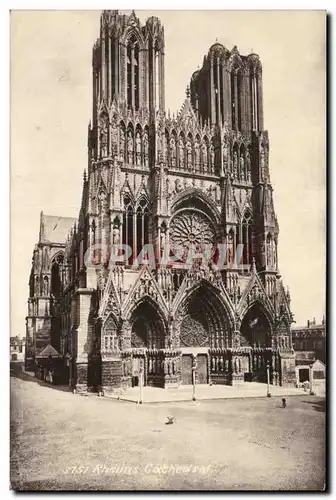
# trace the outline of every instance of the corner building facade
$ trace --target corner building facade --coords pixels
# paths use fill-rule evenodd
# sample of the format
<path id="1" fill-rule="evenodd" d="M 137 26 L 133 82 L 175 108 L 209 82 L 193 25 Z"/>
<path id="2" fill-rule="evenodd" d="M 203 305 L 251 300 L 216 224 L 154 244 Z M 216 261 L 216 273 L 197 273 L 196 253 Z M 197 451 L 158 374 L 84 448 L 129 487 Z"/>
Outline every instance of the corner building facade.
<path id="1" fill-rule="evenodd" d="M 111 389 L 134 384 L 141 367 L 144 375 L 144 384 L 167 388 L 192 383 L 192 370 L 196 365 L 196 383 L 232 384 L 248 381 L 266 382 L 268 365 L 272 384 L 295 384 L 295 363 L 290 328 L 293 318 L 290 309 L 290 295 L 284 288 L 278 268 L 277 248 L 279 229 L 274 209 L 269 170 L 269 138 L 263 124 L 262 67 L 257 54 L 242 56 L 235 47 L 230 51 L 217 42 L 203 59 L 203 66 L 192 75 L 182 106 L 176 117 L 165 111 L 164 29 L 157 17 L 150 17 L 142 27 L 134 12 L 129 16 L 113 11 L 104 11 L 101 16 L 100 35 L 93 48 L 93 111 L 88 133 L 88 170 L 84 173 L 82 203 L 78 220 L 65 242 L 64 257 L 60 264 L 61 292 L 56 300 L 61 325 L 59 342 L 61 353 L 69 366 L 71 384 L 79 390 Z M 225 270 L 211 264 L 193 265 L 188 269 L 160 265 L 160 257 L 166 244 L 200 249 L 207 245 L 229 244 Z M 110 262 L 107 249 L 116 244 L 128 244 L 134 252 L 127 264 Z M 134 260 L 145 244 L 154 245 L 156 267 L 134 266 Z M 238 266 L 234 251 L 240 244 L 245 271 Z M 88 265 L 87 252 L 94 256 L 94 265 Z"/>

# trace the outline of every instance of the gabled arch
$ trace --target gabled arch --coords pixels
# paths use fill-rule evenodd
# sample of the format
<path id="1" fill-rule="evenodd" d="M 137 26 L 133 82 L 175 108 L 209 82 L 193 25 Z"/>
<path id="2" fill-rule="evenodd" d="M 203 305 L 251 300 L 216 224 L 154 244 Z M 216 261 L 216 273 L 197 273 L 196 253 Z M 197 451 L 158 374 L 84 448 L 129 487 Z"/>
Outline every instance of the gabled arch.
<path id="1" fill-rule="evenodd" d="M 227 66 L 229 71 L 236 71 L 240 70 L 243 66 L 243 63 L 241 58 L 239 54 L 238 55 L 238 51 L 233 49 L 229 58 L 228 59 Z"/>
<path id="2" fill-rule="evenodd" d="M 208 331 L 209 339 L 209 347 L 225 347 L 224 341 L 231 345 L 233 332 L 235 325 L 235 318 L 233 309 L 225 298 L 221 291 L 206 279 L 203 279 L 196 282 L 191 286 L 183 291 L 183 293 L 177 295 L 173 304 L 172 313 L 175 319 L 182 326 L 183 322 L 187 316 L 194 315 L 198 316 L 203 324 L 202 317 L 207 321 L 205 326 Z"/>
<path id="3" fill-rule="evenodd" d="M 138 44 L 140 49 L 143 50 L 147 47 L 145 47 L 145 42 L 141 32 L 137 27 L 133 26 L 129 26 L 125 31 L 121 37 L 119 42 L 127 46 L 129 42 Z"/>
<path id="4" fill-rule="evenodd" d="M 135 313 L 138 308 L 143 304 L 149 304 L 153 310 L 157 313 L 160 318 L 166 327 L 168 323 L 168 310 L 166 311 L 160 306 L 158 302 L 154 300 L 151 296 L 146 294 L 129 303 L 129 307 L 127 309 L 124 314 L 125 320 L 130 320 Z"/>
<path id="5" fill-rule="evenodd" d="M 271 327 L 272 328 L 273 328 L 274 320 L 274 315 L 273 313 L 265 302 L 260 298 L 257 298 L 245 304 L 243 308 L 240 313 L 240 318 L 244 318 L 248 312 L 248 311 L 254 307 L 258 306 L 267 319 Z"/>
<path id="6" fill-rule="evenodd" d="M 100 334 L 100 339 L 101 351 L 104 352 L 119 349 L 119 342 L 120 322 L 111 311 L 103 321 L 101 325 Z"/>
<path id="7" fill-rule="evenodd" d="M 134 306 L 128 317 L 131 324 L 131 347 L 135 348 L 140 347 L 140 348 L 159 349 L 165 347 L 165 339 L 167 332 L 167 319 L 154 301 L 147 297 L 142 297 Z"/>
<path id="8" fill-rule="evenodd" d="M 127 128 L 127 132 L 130 131 L 131 131 L 134 136 L 134 125 L 132 121 L 128 121 Z"/>
<path id="9" fill-rule="evenodd" d="M 250 221 L 252 224 L 253 215 L 252 211 L 250 207 L 245 207 L 242 214 L 242 222 L 246 222 Z"/>
<path id="10" fill-rule="evenodd" d="M 52 263 L 57 262 L 58 264 L 62 264 L 64 261 L 65 256 L 65 252 L 63 250 L 59 250 L 52 256 L 51 260 L 51 264 L 54 264 Z"/>
<path id="11" fill-rule="evenodd" d="M 166 319 L 168 318 L 168 307 L 156 280 L 153 277 L 147 266 L 143 266 L 128 294 L 126 300 L 123 304 L 123 316 L 125 319 L 129 319 L 130 315 L 134 309 L 135 305 L 146 299 L 152 302 L 161 312 Z"/>
<path id="12" fill-rule="evenodd" d="M 260 343 L 262 347 L 271 347 L 272 343 L 272 338 L 274 319 L 263 302 L 259 298 L 250 303 L 244 312 L 241 317 L 242 318 L 240 326 L 241 336 L 251 345 Z"/>
<path id="13" fill-rule="evenodd" d="M 126 197 L 130 198 L 130 200 L 134 205 L 135 201 L 135 196 L 127 178 L 126 178 L 124 183 L 120 191 L 121 203 L 122 208 L 124 206 L 124 202 Z"/>
<path id="14" fill-rule="evenodd" d="M 110 324 L 114 327 L 116 331 L 119 330 L 120 326 L 120 320 L 112 311 L 105 315 L 107 316 L 102 318 L 102 331 L 105 329 L 106 325 Z"/>

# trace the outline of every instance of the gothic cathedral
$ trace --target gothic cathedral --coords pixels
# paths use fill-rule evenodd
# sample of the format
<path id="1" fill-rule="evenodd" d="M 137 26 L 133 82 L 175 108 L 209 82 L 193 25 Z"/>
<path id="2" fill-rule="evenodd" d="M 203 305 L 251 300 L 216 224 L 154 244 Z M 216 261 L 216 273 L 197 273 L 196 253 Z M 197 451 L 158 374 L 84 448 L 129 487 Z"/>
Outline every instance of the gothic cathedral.
<path id="1" fill-rule="evenodd" d="M 181 108 L 176 116 L 165 111 L 164 29 L 158 17 L 150 17 L 142 27 L 135 13 L 123 15 L 116 11 L 104 11 L 101 16 L 99 38 L 93 46 L 92 68 L 93 108 L 88 133 L 88 168 L 84 173 L 82 199 L 78 220 L 41 214 L 40 235 L 33 254 L 27 319 L 27 357 L 37 363 L 42 350 L 50 344 L 58 355 L 66 378 L 76 390 L 110 390 L 138 383 L 140 372 L 144 384 L 164 388 L 192 383 L 192 370 L 196 372 L 196 383 L 233 385 L 250 381 L 265 382 L 267 370 L 272 384 L 290 385 L 295 383 L 295 366 L 290 327 L 293 320 L 289 291 L 285 291 L 278 268 L 277 248 L 279 229 L 274 209 L 269 167 L 269 139 L 263 121 L 262 67 L 258 54 L 240 55 L 236 46 L 230 51 L 216 42 L 204 57 L 202 67 L 193 73 Z M 201 259 L 187 266 L 162 263 L 161 257 L 167 245 L 179 247 L 227 246 L 226 265 L 221 267 Z M 132 251 L 128 260 L 113 261 L 108 250 L 116 245 L 127 245 Z M 138 263 L 136 257 L 146 245 L 154 249 L 155 266 Z"/>

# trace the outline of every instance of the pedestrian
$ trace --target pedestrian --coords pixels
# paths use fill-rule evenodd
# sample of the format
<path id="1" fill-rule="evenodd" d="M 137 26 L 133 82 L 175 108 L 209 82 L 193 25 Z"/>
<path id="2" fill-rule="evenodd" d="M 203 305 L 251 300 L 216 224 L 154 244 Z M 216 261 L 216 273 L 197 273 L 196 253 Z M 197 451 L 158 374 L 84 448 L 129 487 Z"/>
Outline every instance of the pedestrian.
<path id="1" fill-rule="evenodd" d="M 282 407 L 285 408 L 286 408 L 287 404 L 286 402 L 286 398 L 282 398 Z"/>

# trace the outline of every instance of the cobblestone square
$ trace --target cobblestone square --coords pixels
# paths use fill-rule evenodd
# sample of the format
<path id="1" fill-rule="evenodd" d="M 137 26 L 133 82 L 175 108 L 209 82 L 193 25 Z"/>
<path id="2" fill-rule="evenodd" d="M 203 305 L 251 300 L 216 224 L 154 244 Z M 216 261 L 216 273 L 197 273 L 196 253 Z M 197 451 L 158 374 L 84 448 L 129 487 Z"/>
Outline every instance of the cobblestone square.
<path id="1" fill-rule="evenodd" d="M 280 397 L 140 405 L 96 397 L 84 397 L 43 384 L 31 379 L 11 377 L 11 486 L 17 490 L 251 490 L 322 490 L 324 486 L 324 444 L 325 402 L 322 398 L 307 395 L 287 397 L 288 406 L 283 410 Z M 175 416 L 174 424 L 166 425 L 167 415 Z"/>

